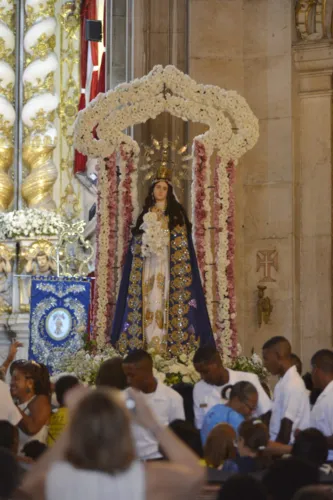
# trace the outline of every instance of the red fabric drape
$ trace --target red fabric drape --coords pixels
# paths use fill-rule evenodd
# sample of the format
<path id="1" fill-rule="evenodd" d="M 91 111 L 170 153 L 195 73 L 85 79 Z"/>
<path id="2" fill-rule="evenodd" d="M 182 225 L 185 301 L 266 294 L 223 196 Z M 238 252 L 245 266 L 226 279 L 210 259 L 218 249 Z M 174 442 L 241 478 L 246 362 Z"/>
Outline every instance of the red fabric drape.
<path id="1" fill-rule="evenodd" d="M 81 93 L 78 108 L 78 112 L 86 107 L 85 86 L 86 88 L 87 70 L 88 43 L 85 39 L 85 21 L 88 17 L 89 4 L 91 0 L 83 0 L 81 5 L 80 18 L 80 64 L 81 86 Z M 87 157 L 75 150 L 74 167 L 74 173 L 84 172 L 86 168 Z"/>
<path id="2" fill-rule="evenodd" d="M 91 42 L 85 41 L 85 25 L 86 19 L 95 20 L 97 19 L 97 9 L 96 0 L 82 0 L 80 16 L 81 20 L 80 34 L 81 38 L 80 41 L 81 53 L 80 62 L 81 84 L 81 92 L 78 109 L 79 111 L 85 108 L 88 102 L 85 94 L 85 90 L 87 83 L 87 78 L 90 76 L 87 74 L 88 64 L 88 44 L 90 43 L 91 59 L 92 66 L 98 66 L 98 42 Z M 74 173 L 80 173 L 85 172 L 87 157 L 75 150 L 74 167 Z M 98 69 L 95 69 L 92 74 L 89 101 L 95 97 L 96 97 L 98 88 Z"/>
<path id="3" fill-rule="evenodd" d="M 105 70 L 106 72 L 105 63 L 105 54 L 106 34 L 106 29 L 105 25 L 106 21 L 106 1 L 104 1 L 103 25 L 103 42 L 104 50 L 102 56 L 100 69 L 99 76 L 97 94 L 101 92 L 104 93 L 106 88 L 105 81 Z"/>
<path id="4" fill-rule="evenodd" d="M 90 101 L 95 98 L 98 92 L 98 42 L 92 42 L 91 40 L 90 45 L 91 54 L 93 69 L 91 82 L 90 89 L 90 94 L 89 99 Z M 89 5 L 89 19 L 96 20 L 97 18 L 97 11 L 96 0 L 92 0 Z"/>

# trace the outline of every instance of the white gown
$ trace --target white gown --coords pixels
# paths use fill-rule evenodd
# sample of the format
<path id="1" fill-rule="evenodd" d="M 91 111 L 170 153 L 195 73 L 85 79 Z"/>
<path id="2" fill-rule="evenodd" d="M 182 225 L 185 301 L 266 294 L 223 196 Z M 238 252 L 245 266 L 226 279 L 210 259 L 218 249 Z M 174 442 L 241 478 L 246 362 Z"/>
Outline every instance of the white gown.
<path id="1" fill-rule="evenodd" d="M 168 219 L 158 205 L 157 203 L 151 211 L 156 213 L 160 222 L 163 233 L 162 238 L 165 243 L 157 254 L 152 252 L 144 258 L 143 275 L 143 328 L 145 341 L 148 348 L 152 347 L 157 351 L 161 351 L 165 350 L 167 345 L 168 319 L 169 287 L 170 283 L 170 247 L 169 249 L 170 235 L 168 229 Z"/>

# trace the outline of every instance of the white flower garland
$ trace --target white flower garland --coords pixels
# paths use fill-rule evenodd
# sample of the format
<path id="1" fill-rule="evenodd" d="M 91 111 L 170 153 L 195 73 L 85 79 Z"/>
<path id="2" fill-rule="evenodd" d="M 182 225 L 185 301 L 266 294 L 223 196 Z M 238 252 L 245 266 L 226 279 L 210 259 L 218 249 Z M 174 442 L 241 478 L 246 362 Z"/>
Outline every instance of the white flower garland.
<path id="1" fill-rule="evenodd" d="M 221 230 L 218 237 L 218 258 L 216 263 L 217 283 L 220 301 L 217 311 L 217 323 L 219 332 L 222 336 L 225 356 L 230 356 L 232 332 L 229 315 L 230 305 L 226 272 L 228 265 L 228 230 L 229 186 L 226 166 L 229 160 L 236 161 L 256 144 L 259 136 L 258 121 L 245 100 L 234 91 L 227 91 L 215 86 L 199 84 L 173 66 L 156 66 L 147 76 L 119 86 L 105 94 L 100 94 L 83 110 L 78 115 L 75 127 L 75 147 L 83 154 L 93 157 L 105 158 L 125 144 L 129 150 L 138 151 L 139 147 L 136 141 L 121 131 L 138 123 L 143 123 L 158 116 L 161 112 L 167 112 L 186 121 L 190 120 L 208 125 L 208 131 L 193 140 L 202 142 L 208 155 L 215 149 L 223 160 L 218 171 L 218 182 L 219 198 L 224 203 L 219 213 L 219 226 Z M 204 204 L 207 215 L 204 220 L 205 234 L 205 256 L 206 296 L 209 315 L 213 319 L 213 259 L 211 245 L 212 240 L 209 228 L 211 223 L 211 214 L 210 197 L 207 192 L 211 181 L 212 172 L 208 168 L 205 189 L 206 193 Z M 93 138 L 91 132 L 98 123 L 99 141 Z M 172 91 L 165 95 L 165 87 Z M 133 198 L 137 199 L 137 191 L 133 192 Z M 133 187 L 137 185 L 136 178 Z"/>
<path id="2" fill-rule="evenodd" d="M 122 217 L 124 208 L 123 203 L 123 198 L 122 194 L 124 189 L 123 185 L 125 180 L 126 174 L 126 166 L 127 162 L 123 158 L 121 154 L 118 154 L 118 161 L 120 173 L 120 180 L 118 188 L 118 219 L 117 230 L 117 260 L 118 258 L 117 267 L 118 265 L 117 274 L 117 278 L 116 289 L 118 293 L 120 285 L 122 274 L 122 267 L 121 262 L 123 257 L 124 247 L 123 235 L 124 231 L 124 218 Z"/>
<path id="3" fill-rule="evenodd" d="M 217 263 L 216 270 L 218 294 L 220 299 L 217 309 L 217 323 L 219 327 L 219 332 L 222 337 L 223 353 L 224 362 L 229 361 L 232 344 L 231 339 L 232 331 L 230 327 L 229 312 L 230 307 L 228 295 L 228 282 L 226 274 L 226 269 L 229 263 L 227 254 L 228 250 L 228 229 L 227 224 L 229 205 L 228 201 L 229 197 L 229 183 L 227 171 L 227 163 L 222 159 L 217 173 L 218 185 L 218 196 L 222 203 L 219 213 L 219 226 L 220 230 L 218 234 L 218 240 Z"/>
<path id="4" fill-rule="evenodd" d="M 212 249 L 212 233 L 211 229 L 212 225 L 211 198 L 212 172 L 210 164 L 211 151 L 206 151 L 207 155 L 207 164 L 205 186 L 205 193 L 204 206 L 206 213 L 206 217 L 204 221 L 205 233 L 204 239 L 205 247 L 205 280 L 206 302 L 210 320 L 212 325 L 214 324 L 213 303 L 213 267 L 214 261 Z M 191 200 L 194 205 L 196 200 Z"/>

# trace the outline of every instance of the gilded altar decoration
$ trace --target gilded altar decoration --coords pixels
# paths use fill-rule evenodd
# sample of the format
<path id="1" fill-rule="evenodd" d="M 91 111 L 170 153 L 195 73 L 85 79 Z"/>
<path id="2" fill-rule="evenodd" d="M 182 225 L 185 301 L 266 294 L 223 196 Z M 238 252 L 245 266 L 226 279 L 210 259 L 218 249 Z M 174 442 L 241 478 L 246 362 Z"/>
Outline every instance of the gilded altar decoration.
<path id="1" fill-rule="evenodd" d="M 47 278 L 32 278 L 32 290 L 30 324 L 29 358 L 47 366 L 51 373 L 57 369 L 65 356 L 75 355 L 78 350 L 83 347 L 83 336 L 88 328 L 88 315 L 90 299 L 90 280 L 77 280 L 61 278 Z"/>
<path id="2" fill-rule="evenodd" d="M 258 291 L 257 310 L 258 324 L 260 328 L 263 322 L 267 325 L 269 323 L 271 314 L 273 310 L 273 306 L 272 305 L 269 297 L 265 296 L 265 291 L 267 288 L 266 286 L 258 285 L 257 287 Z"/>
<path id="3" fill-rule="evenodd" d="M 9 242 L 0 243 L 0 314 L 6 313 L 10 313 L 12 310 L 12 296 L 13 274 L 13 264 L 16 253 L 15 245 Z"/>
<path id="4" fill-rule="evenodd" d="M 22 112 L 25 134 L 23 148 L 23 161 L 28 170 L 28 174 L 22 184 L 22 195 L 29 208 L 42 208 L 53 211 L 56 207 L 53 197 L 53 187 L 57 177 L 57 169 L 53 161 L 53 153 L 57 143 L 57 131 L 54 125 L 55 114 L 59 100 L 54 88 L 54 74 L 58 66 L 58 61 L 54 51 L 55 46 L 56 20 L 54 16 L 54 0 L 25 0 L 26 19 L 26 31 L 24 39 L 24 48 L 26 56 L 23 78 L 24 90 L 24 104 Z"/>
<path id="5" fill-rule="evenodd" d="M 44 239 L 33 241 L 27 239 L 20 241 L 19 260 L 19 273 L 21 274 L 19 282 L 20 290 L 20 312 L 28 312 L 30 309 L 31 287 L 31 280 L 33 276 L 44 277 L 56 276 L 57 272 L 57 266 L 54 249 L 55 242 Z"/>
<path id="6" fill-rule="evenodd" d="M 324 0 L 297 0 L 295 8 L 295 16 L 297 33 L 299 38 L 304 41 L 314 41 L 332 37 L 332 17 L 333 11 L 331 3 Z"/>
<path id="7" fill-rule="evenodd" d="M 81 276 L 87 276 L 90 272 L 93 266 L 95 254 L 94 249 L 90 241 L 84 238 L 85 222 L 83 221 L 78 221 L 71 224 L 63 222 L 60 227 L 58 242 L 55 249 L 58 268 L 58 275 L 68 277 L 77 278 Z"/>
<path id="8" fill-rule="evenodd" d="M 63 218 L 69 223 L 78 219 L 80 215 L 81 208 L 80 199 L 80 189 L 74 175 L 73 162 L 74 164 L 74 149 L 73 144 L 74 124 L 77 114 L 77 109 L 81 90 L 80 86 L 79 63 L 80 17 L 80 0 L 73 0 L 71 1 L 66 1 L 61 5 L 59 18 L 60 24 L 60 52 L 61 56 L 60 61 L 60 101 L 58 112 L 60 123 L 61 134 L 59 138 L 60 165 L 59 176 L 60 191 L 61 195 L 59 210 Z"/>
<path id="9" fill-rule="evenodd" d="M 153 119 L 163 112 L 167 112 L 184 120 L 190 120 L 208 125 L 208 130 L 193 140 L 193 181 L 192 198 L 193 216 L 192 220 L 194 240 L 206 295 L 207 305 L 217 344 L 223 351 L 225 361 L 235 356 L 237 341 L 235 314 L 234 271 L 234 203 L 233 192 L 234 172 L 238 159 L 256 144 L 259 134 L 258 121 L 244 99 L 234 91 L 227 91 L 215 86 L 199 84 L 173 66 L 156 66 L 147 76 L 119 86 L 105 94 L 101 94 L 86 108 L 79 113 L 75 128 L 75 146 L 81 153 L 101 160 L 101 172 L 107 171 L 100 179 L 100 200 L 98 213 L 100 218 L 99 233 L 104 242 L 99 244 L 97 258 L 98 266 L 103 261 L 101 272 L 97 278 L 97 297 L 100 284 L 104 294 L 108 289 L 104 286 L 105 276 L 102 272 L 106 262 L 113 262 L 113 254 L 115 247 L 113 240 L 113 224 L 117 217 L 107 218 L 101 207 L 109 208 L 107 200 L 111 186 L 104 185 L 112 175 L 102 162 L 126 146 L 127 153 L 137 155 L 139 148 L 135 140 L 122 132 L 128 127 Z M 97 310 L 98 324 L 104 326 L 97 331 L 101 337 L 106 335 L 108 321 L 105 317 L 105 307 Z M 214 151 L 218 154 L 213 177 L 209 169 L 211 156 Z M 109 302 L 114 303 L 116 283 L 109 290 Z M 92 137 L 91 131 L 98 125 L 98 140 Z M 214 213 L 210 210 L 213 189 Z M 110 238 L 105 247 L 104 237 L 108 233 Z"/>
<path id="10" fill-rule="evenodd" d="M 14 0 L 2 0 L 0 7 L 0 212 L 5 211 L 11 204 L 13 199 L 14 187 L 13 182 L 8 173 L 13 161 L 14 148 L 13 139 L 13 127 L 15 120 L 16 113 L 14 107 L 15 63 L 14 51 L 15 49 L 15 4 Z"/>

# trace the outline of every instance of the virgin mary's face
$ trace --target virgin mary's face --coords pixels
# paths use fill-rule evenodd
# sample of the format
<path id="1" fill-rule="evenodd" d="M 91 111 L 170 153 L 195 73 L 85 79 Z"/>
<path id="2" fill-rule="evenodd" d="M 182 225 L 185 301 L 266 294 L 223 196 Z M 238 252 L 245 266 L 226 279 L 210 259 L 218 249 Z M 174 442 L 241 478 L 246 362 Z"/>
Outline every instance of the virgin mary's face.
<path id="1" fill-rule="evenodd" d="M 154 197 L 157 202 L 162 202 L 166 200 L 168 191 L 168 185 L 166 182 L 162 181 L 160 181 L 155 184 L 153 192 Z"/>

